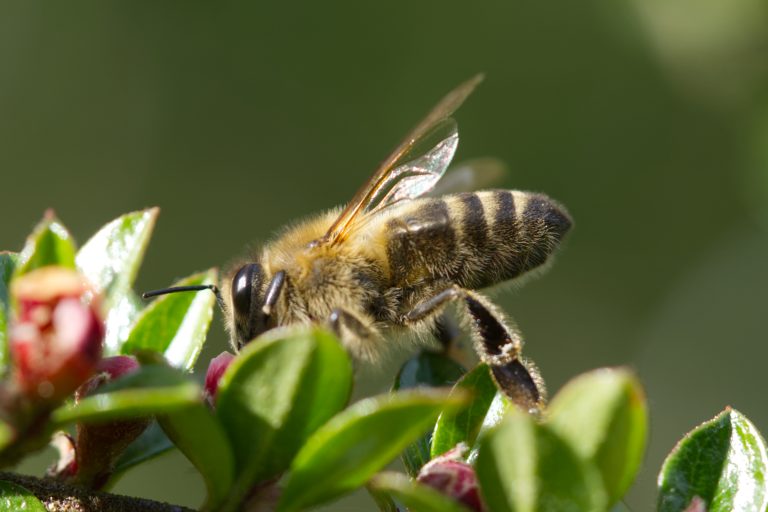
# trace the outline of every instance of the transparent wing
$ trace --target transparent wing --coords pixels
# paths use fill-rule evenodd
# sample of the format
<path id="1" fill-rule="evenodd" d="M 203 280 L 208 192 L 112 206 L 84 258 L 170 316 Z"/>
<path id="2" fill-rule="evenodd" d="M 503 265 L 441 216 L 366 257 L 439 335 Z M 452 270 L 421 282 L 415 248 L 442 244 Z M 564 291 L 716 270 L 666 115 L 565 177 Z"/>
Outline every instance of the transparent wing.
<path id="1" fill-rule="evenodd" d="M 458 139 L 455 121 L 450 117 L 482 80 L 483 75 L 477 75 L 455 89 L 442 99 L 380 166 L 370 179 L 362 186 L 319 242 L 324 243 L 334 243 L 342 240 L 349 231 L 357 218 L 363 214 L 377 210 L 386 205 L 422 194 L 434 185 L 447 167 L 455 151 Z"/>
<path id="2" fill-rule="evenodd" d="M 362 213 L 369 214 L 400 201 L 415 198 L 425 194 L 430 191 L 441 178 L 450 164 L 458 144 L 458 133 L 455 123 L 452 123 L 449 134 L 421 156 L 396 167 L 387 174 L 381 186 L 373 195 L 371 200 L 363 209 Z"/>
<path id="3" fill-rule="evenodd" d="M 442 178 L 426 195 L 434 197 L 461 192 L 466 192 L 480 190 L 497 186 L 508 174 L 508 168 L 501 160 L 491 157 L 485 157 L 464 161 L 450 167 Z"/>

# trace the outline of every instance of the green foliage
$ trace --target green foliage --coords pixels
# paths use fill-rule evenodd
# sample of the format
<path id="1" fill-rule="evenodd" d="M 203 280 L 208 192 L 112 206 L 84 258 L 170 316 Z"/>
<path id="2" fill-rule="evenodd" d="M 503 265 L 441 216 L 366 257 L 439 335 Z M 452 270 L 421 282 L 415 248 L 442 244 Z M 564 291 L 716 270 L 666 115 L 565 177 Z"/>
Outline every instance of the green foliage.
<path id="1" fill-rule="evenodd" d="M 432 439 L 431 452 L 432 458 L 442 454 L 453 448 L 459 443 L 465 443 L 468 447 L 473 445 L 488 415 L 492 403 L 497 394 L 502 401 L 504 396 L 499 393 L 489 372 L 487 365 L 481 364 L 460 379 L 452 392 L 466 392 L 471 394 L 472 400 L 468 407 L 456 415 L 441 415 L 436 423 Z"/>
<path id="2" fill-rule="evenodd" d="M 579 376 L 562 389 L 553 400 L 549 408 L 549 423 L 556 432 L 569 441 L 581 456 L 595 465 L 602 477 L 610 504 L 615 503 L 623 496 L 636 476 L 644 453 L 647 428 L 647 408 L 641 384 L 632 373 L 623 369 L 602 369 Z"/>
<path id="3" fill-rule="evenodd" d="M 85 243 L 76 256 L 76 265 L 99 293 L 103 294 L 103 307 L 107 325 L 107 330 L 104 343 L 105 353 L 109 355 L 120 354 L 120 347 L 125 341 L 142 307 L 131 288 L 141 263 L 159 212 L 156 207 L 123 215 L 107 224 Z"/>
<path id="4" fill-rule="evenodd" d="M 205 479 L 208 497 L 206 508 L 214 509 L 224 502 L 233 484 L 235 467 L 232 447 L 222 425 L 202 402 L 197 402 L 186 407 L 164 414 L 158 415 L 158 421 L 170 439 L 190 461 Z"/>
<path id="5" fill-rule="evenodd" d="M 382 472 L 371 479 L 368 487 L 372 494 L 379 495 L 379 499 L 383 502 L 396 500 L 411 510 L 422 512 L 470 512 L 466 507 L 454 500 L 425 485 L 413 481 L 403 474 L 390 472 Z"/>
<path id="6" fill-rule="evenodd" d="M 0 253 L 0 368 L 5 369 L 8 363 L 8 323 L 10 311 L 10 299 L 9 288 L 10 280 L 18 259 L 18 254 L 6 251 Z"/>
<path id="7" fill-rule="evenodd" d="M 32 492 L 21 486 L 7 481 L 0 481 L 0 512 L 17 512 L 21 511 L 28 512 L 46 512 L 45 506 L 36 498 Z"/>
<path id="8" fill-rule="evenodd" d="M 466 372 L 463 368 L 445 355 L 425 350 L 405 362 L 396 376 L 393 386 L 393 391 L 418 387 L 433 387 L 452 386 Z M 401 457 L 407 471 L 411 476 L 415 476 L 423 465 L 431 459 L 432 432 L 428 431 L 409 445 L 403 452 Z"/>
<path id="9" fill-rule="evenodd" d="M 216 413 L 233 445 L 238 479 L 238 500 L 256 483 L 274 476 L 285 470 L 306 439 L 321 425 L 343 408 L 348 399 L 352 383 L 352 369 L 348 357 L 335 339 L 323 330 L 273 330 L 247 347 L 225 372 L 219 386 Z"/>
<path id="10" fill-rule="evenodd" d="M 571 444 L 560 436 L 550 427 L 540 424 L 524 413 L 514 409 L 500 425 L 482 439 L 477 459 L 476 468 L 483 494 L 489 508 L 495 512 L 529 512 L 550 510 L 567 511 L 600 511 L 605 509 L 606 496 L 596 468 L 580 458 Z"/>
<path id="11" fill-rule="evenodd" d="M 98 389 L 96 393 L 83 399 L 77 404 L 64 406 L 54 411 L 51 418 L 53 422 L 61 425 L 77 421 L 89 422 L 96 421 L 102 422 L 161 414 L 187 407 L 200 401 L 201 391 L 196 383 L 177 370 L 159 365 L 143 366 L 139 371 L 107 383 Z"/>
<path id="12" fill-rule="evenodd" d="M 93 286 L 98 293 L 102 294 L 107 311 L 119 303 L 130 290 L 145 252 L 159 212 L 156 207 L 123 215 L 107 224 L 102 228 L 81 247 L 75 259 L 77 266 Z"/>
<path id="13" fill-rule="evenodd" d="M 20 276 L 38 268 L 55 265 L 70 268 L 75 268 L 75 257 L 76 249 L 73 239 L 68 231 L 55 217 L 53 212 L 48 211 L 43 219 L 35 228 L 27 239 L 24 247 L 20 253 L 14 272 L 14 277 Z"/>
<path id="14" fill-rule="evenodd" d="M 696 496 L 702 499 L 708 512 L 743 511 L 764 512 L 768 504 L 768 458 L 764 439 L 750 421 L 739 412 L 729 408 L 711 420 L 704 423 L 686 435 L 665 460 L 659 476 L 659 494 L 658 509 L 662 512 L 684 510 Z"/>
<path id="15" fill-rule="evenodd" d="M 169 363 L 176 367 L 186 370 L 191 370 L 195 363 L 204 343 L 212 319 L 215 296 L 209 292 L 203 293 L 179 293 L 165 295 L 156 300 L 139 315 L 126 341 L 122 344 L 121 353 L 130 354 L 142 350 L 149 350 L 163 355 Z M 193 275 L 174 283 L 174 286 L 186 286 L 216 284 L 217 274 L 215 270 L 208 271 Z"/>
<path id="16" fill-rule="evenodd" d="M 100 295 L 106 325 L 105 354 L 137 354 L 139 370 L 108 381 L 74 403 L 55 404 L 33 418 L 37 427 L 32 432 L 14 416 L 19 410 L 4 410 L 0 427 L 0 460 L 9 461 L 43 446 L 55 428 L 151 419 L 150 426 L 114 460 L 110 484 L 124 472 L 170 449 L 178 448 L 201 474 L 208 492 L 203 510 L 235 511 L 248 499 L 255 508 L 293 512 L 328 503 L 358 488 L 367 487 L 382 511 L 460 512 L 470 510 L 446 490 L 416 482 L 415 477 L 449 460 L 477 479 L 487 510 L 524 512 L 621 510 L 620 501 L 636 476 L 645 447 L 649 419 L 643 391 L 636 377 L 626 369 L 600 369 L 577 377 L 563 387 L 539 419 L 515 409 L 497 389 L 484 363 L 468 372 L 445 355 L 423 351 L 405 363 L 397 375 L 391 393 L 361 400 L 347 407 L 354 380 L 351 360 L 334 335 L 316 327 L 275 328 L 251 342 L 234 358 L 220 380 L 214 401 L 190 374 L 203 346 L 214 314 L 215 296 L 209 292 L 164 295 L 145 308 L 131 288 L 157 218 L 157 208 L 125 214 L 106 225 L 77 252 L 67 229 L 49 213 L 36 228 L 19 255 L 0 251 L 0 361 L 4 374 L 8 369 L 8 323 L 12 316 L 11 279 L 37 268 L 54 264 L 78 269 Z M 684 511 L 696 497 L 709 511 L 752 510 L 763 512 L 768 504 L 767 460 L 765 444 L 757 429 L 741 414 L 730 409 L 690 432 L 667 458 L 659 478 L 659 510 Z M 42 510 L 38 501 L 22 488 L 3 482 L 0 510 Z M 217 273 L 213 268 L 178 281 L 176 286 L 217 284 Z M 400 453 L 409 475 L 380 471 Z"/>
<path id="17" fill-rule="evenodd" d="M 467 396 L 450 396 L 446 391 L 430 390 L 412 390 L 366 399 L 356 403 L 335 417 L 318 430 L 305 444 L 294 460 L 278 510 L 287 511 L 299 510 L 329 501 L 363 485 L 410 443 L 425 432 L 431 426 L 442 411 L 455 411 L 467 403 Z"/>

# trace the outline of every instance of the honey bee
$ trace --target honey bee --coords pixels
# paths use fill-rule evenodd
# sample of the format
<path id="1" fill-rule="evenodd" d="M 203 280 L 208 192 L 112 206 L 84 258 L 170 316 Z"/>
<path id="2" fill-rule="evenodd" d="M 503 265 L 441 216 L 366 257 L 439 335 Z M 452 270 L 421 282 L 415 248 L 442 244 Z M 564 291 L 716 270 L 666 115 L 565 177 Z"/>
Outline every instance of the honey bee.
<path id="1" fill-rule="evenodd" d="M 483 78 L 479 74 L 445 96 L 382 164 L 345 207 L 309 219 L 288 229 L 249 260 L 233 268 L 218 294 L 233 345 L 237 349 L 265 331 L 280 325 L 321 324 L 332 329 L 355 359 L 374 360 L 398 333 L 416 333 L 418 338 L 437 332 L 440 316 L 449 304 L 455 304 L 468 325 L 477 355 L 489 368 L 500 389 L 514 402 L 530 410 L 538 410 L 544 399 L 544 389 L 533 364 L 521 358 L 522 337 L 489 299 L 475 290 L 519 278 L 545 266 L 571 226 L 572 221 L 564 207 L 543 194 L 508 190 L 489 190 L 432 197 L 426 196 L 448 168 L 458 144 L 457 126 L 451 116 Z M 177 291 L 169 288 L 148 295 Z"/>

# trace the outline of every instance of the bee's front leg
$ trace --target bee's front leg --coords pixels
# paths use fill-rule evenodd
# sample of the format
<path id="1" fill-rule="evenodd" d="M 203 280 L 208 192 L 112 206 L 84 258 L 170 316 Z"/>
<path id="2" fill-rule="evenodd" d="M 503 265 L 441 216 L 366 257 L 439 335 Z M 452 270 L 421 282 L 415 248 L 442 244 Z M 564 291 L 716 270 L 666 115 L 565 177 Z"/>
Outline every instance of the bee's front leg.
<path id="1" fill-rule="evenodd" d="M 374 359 L 376 354 L 375 348 L 379 333 L 371 326 L 371 322 L 366 319 L 362 319 L 355 314 L 345 309 L 335 307 L 329 316 L 328 323 L 331 329 L 340 339 L 345 347 L 356 357 L 361 359 L 370 360 Z"/>
<path id="2" fill-rule="evenodd" d="M 530 411 L 541 411 L 545 401 L 545 392 L 543 383 L 534 364 L 521 359 L 522 339 L 518 331 L 505 322 L 501 313 L 493 306 L 489 300 L 474 292 L 457 287 L 452 287 L 444 290 L 418 304 L 403 317 L 403 323 L 408 324 L 420 321 L 438 312 L 450 301 L 460 301 L 469 318 L 476 351 L 483 362 L 489 365 L 491 373 L 499 388 L 516 404 Z"/>

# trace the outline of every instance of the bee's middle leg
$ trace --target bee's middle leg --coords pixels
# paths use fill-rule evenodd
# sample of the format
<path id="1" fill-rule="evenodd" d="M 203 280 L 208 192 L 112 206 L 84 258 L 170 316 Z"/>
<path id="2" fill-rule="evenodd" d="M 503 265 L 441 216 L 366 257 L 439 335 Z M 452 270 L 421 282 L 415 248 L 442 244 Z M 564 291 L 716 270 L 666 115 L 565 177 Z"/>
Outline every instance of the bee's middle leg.
<path id="1" fill-rule="evenodd" d="M 489 301 L 477 293 L 457 287 L 450 287 L 418 304 L 403 317 L 403 323 L 408 324 L 417 322 L 437 313 L 450 301 L 460 301 L 470 318 L 477 352 L 483 362 L 488 364 L 492 375 L 501 390 L 516 404 L 528 410 L 540 410 L 545 400 L 543 384 L 536 369 L 531 363 L 523 361 L 520 356 L 522 345 L 522 339 L 519 333 L 504 322 L 501 315 Z"/>
<path id="2" fill-rule="evenodd" d="M 363 359 L 370 360 L 375 357 L 375 345 L 379 335 L 377 331 L 367 323 L 367 319 L 361 319 L 355 314 L 343 308 L 335 308 L 329 316 L 328 323 L 331 329 L 339 338 L 344 346 L 355 356 Z"/>

